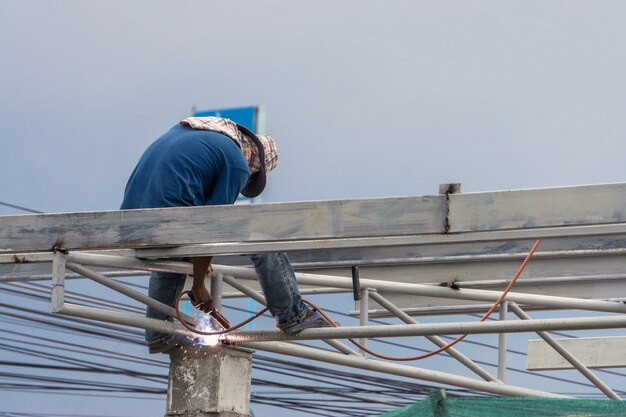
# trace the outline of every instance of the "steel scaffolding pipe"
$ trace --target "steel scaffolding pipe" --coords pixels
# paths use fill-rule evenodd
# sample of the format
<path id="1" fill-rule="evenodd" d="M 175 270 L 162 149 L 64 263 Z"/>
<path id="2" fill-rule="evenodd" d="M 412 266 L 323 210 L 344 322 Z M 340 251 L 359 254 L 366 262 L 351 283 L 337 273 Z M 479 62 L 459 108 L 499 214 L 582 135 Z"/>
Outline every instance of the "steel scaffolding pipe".
<path id="1" fill-rule="evenodd" d="M 434 285 L 401 283 L 367 279 L 361 279 L 361 285 L 382 292 L 388 292 L 433 297 L 480 301 L 496 302 L 502 293 L 498 291 L 469 289 L 453 289 Z M 192 265 L 186 262 L 168 261 L 147 261 L 134 258 L 106 255 L 79 253 L 69 253 L 67 262 L 76 262 L 89 265 L 172 272 L 187 274 L 192 273 Z M 626 313 L 626 304 L 622 303 L 566 297 L 549 296 L 511 292 L 507 296 L 507 300 L 526 305 L 537 305 L 550 308 L 569 309 L 577 309 L 608 312 Z M 298 284 L 351 289 L 353 284 L 350 278 L 304 273 L 295 273 Z M 233 276 L 244 279 L 257 280 L 255 270 L 249 268 L 219 265 L 213 265 L 214 272 Z"/>
<path id="2" fill-rule="evenodd" d="M 448 348 L 445 352 L 482 378 L 487 381 L 498 381 L 495 377 L 490 374 L 469 358 L 453 347 Z M 411 317 L 384 297 L 372 290 L 369 295 L 375 301 L 381 305 L 405 323 L 410 324 L 421 325 L 418 321 Z M 440 348 L 448 344 L 445 340 L 437 336 L 425 336 L 428 340 Z"/>
<path id="3" fill-rule="evenodd" d="M 415 295 L 433 297 L 494 302 L 498 300 L 502 292 L 497 291 L 468 289 L 455 289 L 433 285 L 400 283 L 368 279 L 360 279 L 361 285 L 382 292 L 401 293 L 407 295 Z M 626 304 L 613 302 L 565 297 L 549 296 L 511 292 L 507 296 L 506 300 L 531 305 L 537 305 L 554 308 L 580 309 L 587 310 L 609 312 L 626 313 Z M 297 282 L 302 285 L 312 285 L 342 288 L 352 288 L 351 278 L 304 273 L 296 273 Z M 255 272 L 248 268 L 218 265 L 213 268 L 222 273 L 245 279 L 256 279 Z"/>
<path id="4" fill-rule="evenodd" d="M 96 272 L 77 264 L 68 261 L 65 266 L 68 269 L 93 280 L 98 283 L 136 300 L 161 312 L 172 317 L 177 317 L 176 310 L 172 307 L 143 294 L 131 289 L 124 285 L 114 280 L 104 276 Z M 192 317 L 181 313 L 184 319 L 190 323 L 195 324 L 198 322 Z"/>
<path id="5" fill-rule="evenodd" d="M 507 385 L 497 382 L 487 382 L 441 372 L 423 369 L 410 366 L 375 360 L 366 359 L 358 355 L 344 355 L 303 346 L 279 342 L 247 342 L 238 344 L 238 346 L 308 359 L 316 360 L 361 369 L 410 378 L 419 380 L 428 381 L 501 395 L 508 396 L 539 397 L 568 398 L 564 396 L 526 388 Z"/>
<path id="6" fill-rule="evenodd" d="M 177 335 L 192 339 L 196 338 L 195 334 L 189 331 L 180 324 L 162 320 L 148 318 L 137 315 L 116 312 L 72 304 L 70 303 L 65 303 L 57 313 L 64 315 L 117 324 L 151 330 L 171 334 Z"/>
<path id="7" fill-rule="evenodd" d="M 587 367 L 548 333 L 544 331 L 538 331 L 537 334 L 544 340 L 584 376 L 609 398 L 613 400 L 622 400 L 619 396 Z M 514 303 L 509 303 L 510 308 L 521 320 L 532 320 L 530 316 L 524 312 L 521 308 Z"/>
<path id="8" fill-rule="evenodd" d="M 193 273 L 193 267 L 191 263 L 187 262 L 163 260 L 145 260 L 132 257 L 110 255 L 79 252 L 69 252 L 67 255 L 67 261 L 85 265 L 104 267 L 111 267 L 134 270 L 168 272 L 184 274 L 189 275 Z"/>
<path id="9" fill-rule="evenodd" d="M 540 319 L 498 322 L 445 323 L 429 324 L 412 324 L 373 326 L 363 327 L 359 326 L 330 328 L 317 328 L 307 329 L 294 335 L 288 335 L 281 332 L 272 330 L 242 331 L 233 332 L 226 336 L 226 342 L 236 343 L 262 341 L 304 340 L 384 337 L 398 337 L 440 335 L 475 334 L 550 331 L 599 329 L 621 328 L 626 327 L 626 316 L 605 316 L 601 317 L 594 317 L 559 319 Z"/>

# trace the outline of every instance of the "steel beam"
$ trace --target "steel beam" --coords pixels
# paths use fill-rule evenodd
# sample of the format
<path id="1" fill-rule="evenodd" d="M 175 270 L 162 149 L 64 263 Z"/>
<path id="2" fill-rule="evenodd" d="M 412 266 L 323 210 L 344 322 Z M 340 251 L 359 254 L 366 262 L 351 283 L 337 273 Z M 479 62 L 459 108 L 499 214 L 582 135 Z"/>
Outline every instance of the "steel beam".
<path id="1" fill-rule="evenodd" d="M 443 232 L 444 198 L 440 196 L 417 197 L 410 197 L 306 202 L 273 204 L 183 207 L 91 212 L 6 216 L 0 216 L 0 247 L 6 252 L 31 252 L 58 249 L 66 251 L 79 250 L 176 246 L 199 243 L 343 238 L 369 236 L 385 236 Z"/>

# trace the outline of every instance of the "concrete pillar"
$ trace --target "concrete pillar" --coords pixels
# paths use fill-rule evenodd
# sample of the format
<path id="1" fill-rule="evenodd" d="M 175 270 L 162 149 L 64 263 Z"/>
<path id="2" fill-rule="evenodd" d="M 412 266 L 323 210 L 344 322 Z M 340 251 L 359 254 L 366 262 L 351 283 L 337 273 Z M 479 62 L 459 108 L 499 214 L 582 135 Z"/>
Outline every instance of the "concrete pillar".
<path id="1" fill-rule="evenodd" d="M 250 407 L 250 395 L 252 350 L 219 345 L 176 349 L 170 356 L 171 361 L 169 374 L 166 417 L 249 417 Z"/>

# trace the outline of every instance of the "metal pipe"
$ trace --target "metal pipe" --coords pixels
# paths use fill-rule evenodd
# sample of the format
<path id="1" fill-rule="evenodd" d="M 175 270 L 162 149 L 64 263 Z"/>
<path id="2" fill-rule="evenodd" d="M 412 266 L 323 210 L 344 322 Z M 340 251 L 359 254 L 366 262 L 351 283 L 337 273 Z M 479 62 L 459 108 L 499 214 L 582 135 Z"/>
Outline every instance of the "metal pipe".
<path id="1" fill-rule="evenodd" d="M 344 289 L 334 289 L 330 288 L 328 289 L 316 288 L 311 289 L 300 289 L 301 295 L 318 295 L 337 294 L 341 294 L 345 293 L 352 292 Z M 223 299 L 231 299 L 244 298 L 249 297 L 239 292 L 224 292 L 222 296 Z M 256 292 L 262 295 L 262 292 L 258 291 Z"/>
<path id="2" fill-rule="evenodd" d="M 603 392 L 609 398 L 613 400 L 622 400 L 617 394 L 592 372 L 587 367 L 565 348 L 555 339 L 545 331 L 538 331 L 537 334 L 553 348 L 564 358 L 591 382 Z M 510 303 L 510 308 L 521 320 L 532 320 L 530 316 L 524 312 L 521 308 L 514 303 Z"/>
<path id="3" fill-rule="evenodd" d="M 498 379 L 503 382 L 505 382 L 506 364 L 507 342 L 507 333 L 499 333 L 498 338 Z M 499 317 L 500 321 L 506 321 L 507 319 L 509 302 L 505 300 L 500 304 L 499 309 Z"/>
<path id="4" fill-rule="evenodd" d="M 65 292 L 64 294 L 64 298 L 69 300 L 73 300 L 85 302 L 103 306 L 106 307 L 113 308 L 135 313 L 144 313 L 145 309 L 138 308 L 126 306 L 112 302 L 107 302 L 100 300 L 96 299 L 92 297 L 76 295 L 72 295 Z M 49 291 L 43 288 L 21 283 L 8 283 L 7 285 L 35 292 L 44 293 L 48 293 Z"/>
<path id="5" fill-rule="evenodd" d="M 52 277 L 52 273 L 46 273 L 44 274 L 12 274 L 8 276 L 4 276 L 0 277 L 0 283 L 30 282 L 41 281 L 50 281 Z M 144 272 L 126 271 L 100 271 L 101 274 L 108 277 L 144 277 L 148 274 Z M 65 279 L 68 280 L 70 279 L 85 278 L 79 274 L 66 272 Z"/>
<path id="6" fill-rule="evenodd" d="M 65 283 L 66 261 L 65 254 L 60 251 L 55 251 L 52 264 L 52 276 L 51 299 L 51 312 L 56 313 L 61 310 L 65 302 L 64 298 L 65 288 L 64 290 Z"/>
<path id="7" fill-rule="evenodd" d="M 352 265 L 351 268 L 352 281 L 353 293 L 353 297 L 355 301 L 357 301 L 361 299 L 362 293 L 360 283 L 359 265 Z"/>
<path id="8" fill-rule="evenodd" d="M 189 331 L 180 324 L 162 320 L 153 319 L 141 316 L 81 306 L 69 303 L 65 303 L 62 309 L 56 313 L 59 314 L 112 323 L 133 327 L 152 330 L 164 333 L 173 334 L 193 339 L 197 336 Z"/>
<path id="9" fill-rule="evenodd" d="M 176 310 L 172 307 L 143 294 L 131 289 L 124 285 L 116 281 L 106 277 L 96 272 L 74 263 L 68 262 L 66 265 L 67 269 L 71 270 L 95 281 L 103 285 L 153 308 L 171 317 L 177 317 Z M 188 315 L 182 314 L 182 315 L 189 323 L 196 324 L 196 320 Z"/>
<path id="10" fill-rule="evenodd" d="M 496 302 L 501 295 L 500 291 L 465 289 L 455 289 L 431 285 L 402 283 L 368 279 L 361 279 L 361 285 L 382 292 L 401 293 L 407 295 L 415 295 L 446 298 Z M 626 304 L 621 303 L 564 297 L 550 296 L 511 292 L 507 296 L 507 300 L 523 304 L 540 305 L 545 307 L 579 309 L 598 311 L 626 313 Z M 351 278 L 303 273 L 296 273 L 296 279 L 300 285 L 314 285 L 343 288 L 352 288 Z M 247 268 L 215 265 L 213 269 L 240 278 L 249 279 L 255 276 L 254 271 Z"/>
<path id="11" fill-rule="evenodd" d="M 440 335 L 473 334 L 480 334 L 506 332 L 525 332 L 569 330 L 605 329 L 626 327 L 626 316 L 613 316 L 555 319 L 536 319 L 524 321 L 452 323 L 371 326 L 365 327 L 313 328 L 291 335 L 287 335 L 279 331 L 264 330 L 254 331 L 239 331 L 231 333 L 226 337 L 226 341 L 235 343 L 253 341 L 302 340 L 355 338 L 366 337 L 394 337 Z"/>
<path id="12" fill-rule="evenodd" d="M 399 283 L 368 279 L 360 279 L 361 285 L 383 292 L 392 292 L 423 296 L 496 302 L 502 293 L 498 291 L 467 289 L 454 289 L 432 285 Z M 512 292 L 507 295 L 507 300 L 523 304 L 538 305 L 554 308 L 564 308 L 611 312 L 626 313 L 626 304 L 621 303 L 563 297 L 549 296 Z M 191 273 L 192 267 L 190 263 L 170 261 L 148 261 L 107 255 L 79 254 L 70 253 L 68 260 L 101 266 L 109 266 L 126 267 L 132 269 L 141 269 L 160 270 L 181 273 Z M 352 283 L 350 278 L 305 273 L 296 273 L 296 279 L 300 285 L 314 285 L 352 289 Z M 257 279 L 255 271 L 250 268 L 237 267 L 220 265 L 213 265 L 213 271 L 246 279 Z"/>
<path id="13" fill-rule="evenodd" d="M 188 275 L 193 274 L 193 267 L 191 263 L 187 262 L 163 260 L 147 260 L 130 257 L 79 252 L 69 252 L 67 256 L 68 261 L 84 265 L 107 267 L 114 267 L 126 269 L 147 271 L 168 272 L 178 273 Z"/>
<path id="14" fill-rule="evenodd" d="M 255 300 L 262 305 L 266 306 L 266 301 L 263 295 L 257 292 L 243 284 L 239 282 L 232 276 L 224 275 L 223 278 L 224 282 L 236 289 L 247 295 L 251 298 Z M 358 355 L 358 353 L 352 349 L 337 340 L 331 339 L 323 339 L 324 342 L 343 353 L 349 355 Z"/>
<path id="15" fill-rule="evenodd" d="M 552 285 L 565 283 L 570 284 L 575 282 L 580 283 L 590 282 L 597 283 L 600 281 L 619 281 L 626 280 L 626 274 L 607 274 L 605 275 L 593 275 L 571 276 L 554 277 L 526 278 L 515 283 L 516 287 L 530 285 Z M 492 287 L 498 285 L 506 286 L 510 283 L 510 279 L 499 279 L 497 280 L 458 281 L 454 282 L 461 288 L 470 288 L 486 286 Z M 436 286 L 438 283 L 429 283 Z"/>
<path id="16" fill-rule="evenodd" d="M 495 382 L 497 379 L 455 348 L 450 346 L 445 352 L 462 364 L 485 380 Z M 376 292 L 370 292 L 370 297 L 376 302 L 398 317 L 401 320 L 407 324 L 421 324 L 416 320 L 414 319 L 388 300 Z M 445 340 L 437 336 L 425 336 L 427 340 L 433 343 L 438 347 L 442 347 L 448 344 Z"/>
<path id="17" fill-rule="evenodd" d="M 368 326 L 369 318 L 368 314 L 369 306 L 369 298 L 370 292 L 369 288 L 364 288 L 360 294 L 360 326 L 364 326 L 364 327 Z M 359 343 L 365 347 L 367 347 L 367 338 L 360 338 Z M 367 355 L 367 352 L 361 348 L 361 354 L 365 356 Z"/>
<path id="18" fill-rule="evenodd" d="M 423 369 L 410 366 L 374 360 L 366 359 L 359 355 L 343 355 L 309 347 L 278 342 L 247 342 L 237 344 L 242 347 L 326 362 L 350 367 L 426 381 L 449 385 L 501 395 L 511 396 L 569 398 L 564 396 L 521 387 L 511 386 L 495 382 L 487 382 L 441 372 Z"/>
<path id="19" fill-rule="evenodd" d="M 213 307 L 219 311 L 223 310 L 222 309 L 222 305 L 223 283 L 223 273 L 216 273 L 212 274 L 210 279 L 211 285 L 210 291 L 212 299 L 212 303 Z"/>

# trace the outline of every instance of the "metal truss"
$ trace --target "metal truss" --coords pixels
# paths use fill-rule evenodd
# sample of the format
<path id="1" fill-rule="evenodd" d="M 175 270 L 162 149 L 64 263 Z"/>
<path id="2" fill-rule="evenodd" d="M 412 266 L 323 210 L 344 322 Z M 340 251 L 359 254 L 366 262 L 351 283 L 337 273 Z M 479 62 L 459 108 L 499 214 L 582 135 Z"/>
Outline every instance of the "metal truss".
<path id="1" fill-rule="evenodd" d="M 180 324 L 149 319 L 138 315 L 67 303 L 64 299 L 66 278 L 85 277 L 172 316 L 174 310 L 112 279 L 116 275 L 163 271 L 191 274 L 191 264 L 176 259 L 197 256 L 216 256 L 211 288 L 214 299 L 246 296 L 264 304 L 253 270 L 246 266 L 241 254 L 287 251 L 297 272 L 296 277 L 304 294 L 355 292 L 355 315 L 360 317 L 361 326 L 311 329 L 290 336 L 275 330 L 239 330 L 224 337 L 223 341 L 245 347 L 476 390 L 498 395 L 554 397 L 558 394 L 505 384 L 506 334 L 516 332 L 535 332 L 611 400 L 621 398 L 547 331 L 565 330 L 617 329 L 626 327 L 626 306 L 621 299 L 626 296 L 626 184 L 604 185 L 501 192 L 376 199 L 274 204 L 230 207 L 204 207 L 11 216 L 0 217 L 0 263 L 38 263 L 51 266 L 51 274 L 10 273 L 0 277 L 0 282 L 52 279 L 51 308 L 56 313 L 187 336 L 194 336 Z M 498 375 L 492 375 L 455 347 L 446 352 L 474 374 L 474 378 L 370 358 L 340 340 L 351 338 L 366 344 L 368 338 L 424 336 L 438 348 L 446 344 L 441 335 L 500 333 Z M 419 323 L 415 316 L 444 316 L 485 311 L 496 301 L 535 239 L 543 240 L 522 278 L 500 306 L 500 321 Z M 527 312 L 545 310 L 603 312 L 589 317 L 534 319 Z M 372 317 L 395 317 L 402 324 L 368 325 Z M 332 350 L 291 343 L 306 340 L 324 340 Z M 511 312 L 520 320 L 507 320 Z"/>

